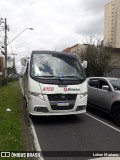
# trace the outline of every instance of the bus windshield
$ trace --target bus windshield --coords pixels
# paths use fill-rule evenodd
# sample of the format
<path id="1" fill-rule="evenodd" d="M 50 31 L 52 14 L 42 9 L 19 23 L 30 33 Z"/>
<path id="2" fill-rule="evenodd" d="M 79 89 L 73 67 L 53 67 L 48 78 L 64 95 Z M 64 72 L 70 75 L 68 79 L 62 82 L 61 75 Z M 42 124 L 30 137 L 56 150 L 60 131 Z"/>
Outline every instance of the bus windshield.
<path id="1" fill-rule="evenodd" d="M 81 65 L 77 59 L 77 58 L 70 56 L 69 56 L 62 54 L 54 54 L 50 53 L 52 54 L 33 54 L 31 60 L 31 68 L 30 73 L 32 77 L 43 78 L 48 78 L 48 79 L 52 77 L 52 78 L 56 77 L 64 79 L 79 79 L 83 80 L 86 77 L 83 69 Z"/>

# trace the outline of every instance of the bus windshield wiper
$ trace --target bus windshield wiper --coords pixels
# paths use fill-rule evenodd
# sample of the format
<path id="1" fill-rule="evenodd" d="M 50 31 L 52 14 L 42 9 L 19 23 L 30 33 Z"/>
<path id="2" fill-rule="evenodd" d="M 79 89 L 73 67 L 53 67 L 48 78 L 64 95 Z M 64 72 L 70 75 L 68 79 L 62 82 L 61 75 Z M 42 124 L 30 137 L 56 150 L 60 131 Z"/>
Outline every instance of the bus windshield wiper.
<path id="1" fill-rule="evenodd" d="M 77 76 L 64 76 L 64 78 L 75 78 L 81 80 L 79 81 L 83 81 L 83 78 L 81 78 Z"/>
<path id="2" fill-rule="evenodd" d="M 34 76 L 34 78 L 55 78 L 61 81 L 62 83 L 63 81 L 63 79 L 57 76 Z"/>

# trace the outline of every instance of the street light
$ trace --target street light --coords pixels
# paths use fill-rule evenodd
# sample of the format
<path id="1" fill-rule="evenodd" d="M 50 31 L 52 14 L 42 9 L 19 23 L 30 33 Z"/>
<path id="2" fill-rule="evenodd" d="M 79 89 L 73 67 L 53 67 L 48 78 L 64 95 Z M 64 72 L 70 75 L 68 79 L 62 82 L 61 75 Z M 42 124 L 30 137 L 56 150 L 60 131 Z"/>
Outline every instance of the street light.
<path id="1" fill-rule="evenodd" d="M 31 30 L 35 30 L 32 28 L 26 28 L 21 32 L 9 42 L 6 46 L 8 45 L 13 41 L 24 32 L 28 29 Z M 16 54 L 11 54 L 14 55 L 13 62 L 14 73 L 15 75 L 15 55 L 18 55 Z"/>
<path id="2" fill-rule="evenodd" d="M 24 32 L 28 29 L 30 30 L 34 30 L 34 28 L 26 28 L 21 32 L 14 38 L 9 42 L 9 44 L 13 41 Z"/>

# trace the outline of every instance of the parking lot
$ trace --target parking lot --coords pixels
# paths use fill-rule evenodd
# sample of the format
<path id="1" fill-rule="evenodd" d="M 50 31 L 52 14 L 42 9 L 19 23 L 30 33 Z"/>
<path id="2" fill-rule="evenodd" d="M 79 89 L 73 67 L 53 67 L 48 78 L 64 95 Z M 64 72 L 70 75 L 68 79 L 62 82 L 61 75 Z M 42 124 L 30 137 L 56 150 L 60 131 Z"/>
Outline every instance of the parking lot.
<path id="1" fill-rule="evenodd" d="M 112 118 L 105 113 L 102 112 L 92 108 L 91 108 L 87 110 L 87 113 L 74 116 L 65 116 L 43 117 L 34 117 L 32 121 L 33 123 L 38 140 L 39 146 L 42 152 L 43 151 L 54 151 L 54 153 L 58 155 L 57 156 L 51 157 L 44 157 L 45 160 L 76 160 L 80 160 L 98 158 L 96 157 L 88 156 L 88 158 L 86 154 L 86 157 L 81 157 L 83 153 L 84 153 L 88 154 L 84 151 L 90 151 L 94 152 L 99 151 L 107 152 L 112 151 L 110 152 L 116 151 L 120 152 L 120 128 L 115 125 L 112 121 Z M 63 157 L 58 156 L 62 150 L 63 152 Z M 79 152 L 79 156 L 75 155 L 77 150 Z M 119 160 L 120 157 L 115 157 Z M 68 152 L 68 158 L 66 155 Z M 69 154 L 73 156 L 69 157 Z M 109 159 L 111 158 L 110 156 Z"/>

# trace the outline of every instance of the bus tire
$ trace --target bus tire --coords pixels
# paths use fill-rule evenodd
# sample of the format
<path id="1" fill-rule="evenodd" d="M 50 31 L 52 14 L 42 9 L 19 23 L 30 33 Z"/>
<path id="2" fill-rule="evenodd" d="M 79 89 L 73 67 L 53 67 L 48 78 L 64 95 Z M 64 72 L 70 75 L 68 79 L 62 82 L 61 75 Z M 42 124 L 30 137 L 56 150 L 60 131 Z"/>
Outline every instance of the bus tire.
<path id="1" fill-rule="evenodd" d="M 114 123 L 118 125 L 119 127 L 120 125 L 120 105 L 116 105 L 113 110 L 112 113 Z"/>

